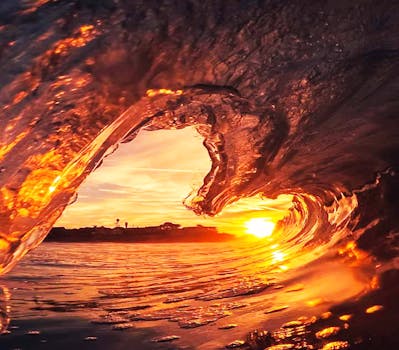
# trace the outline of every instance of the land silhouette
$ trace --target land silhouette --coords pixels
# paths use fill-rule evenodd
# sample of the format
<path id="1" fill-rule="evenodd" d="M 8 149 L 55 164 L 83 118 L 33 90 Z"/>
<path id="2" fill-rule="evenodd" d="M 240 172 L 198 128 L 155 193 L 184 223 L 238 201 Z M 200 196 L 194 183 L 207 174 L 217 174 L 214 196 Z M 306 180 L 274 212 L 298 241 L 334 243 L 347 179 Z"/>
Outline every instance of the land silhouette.
<path id="1" fill-rule="evenodd" d="M 192 227 L 182 227 L 180 225 L 169 222 L 163 224 L 158 226 L 140 227 L 134 227 L 130 228 L 117 226 L 112 228 L 102 226 L 100 227 L 87 227 L 70 229 L 63 227 L 53 227 L 45 241 L 52 242 L 113 242 L 136 243 L 166 243 L 189 242 L 222 242 L 232 240 L 237 237 L 227 233 L 219 233 L 216 227 L 210 227 L 199 225 Z"/>

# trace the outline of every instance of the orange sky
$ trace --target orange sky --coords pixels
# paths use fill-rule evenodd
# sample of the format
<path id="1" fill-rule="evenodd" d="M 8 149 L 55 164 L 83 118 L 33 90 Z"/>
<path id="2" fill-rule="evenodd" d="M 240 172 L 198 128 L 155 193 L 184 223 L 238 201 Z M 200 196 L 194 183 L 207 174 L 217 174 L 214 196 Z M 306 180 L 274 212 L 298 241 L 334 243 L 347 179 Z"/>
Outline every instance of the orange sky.
<path id="1" fill-rule="evenodd" d="M 246 199 L 232 205 L 215 218 L 198 217 L 183 206 L 182 201 L 192 190 L 200 187 L 203 178 L 210 169 L 210 161 L 206 150 L 203 146 L 201 137 L 192 127 L 181 130 L 165 130 L 146 132 L 142 131 L 133 142 L 121 145 L 115 153 L 105 159 L 103 165 L 88 177 L 79 190 L 78 201 L 66 209 L 56 225 L 65 227 L 104 226 L 113 227 L 117 217 L 123 224 L 126 220 L 130 226 L 158 225 L 166 221 L 171 221 L 186 226 L 199 224 L 218 227 L 220 231 L 231 232 L 239 234 L 245 231 L 244 222 L 253 217 L 267 217 L 276 222 L 281 217 L 291 202 L 289 197 L 281 198 L 275 201 L 255 199 Z"/>

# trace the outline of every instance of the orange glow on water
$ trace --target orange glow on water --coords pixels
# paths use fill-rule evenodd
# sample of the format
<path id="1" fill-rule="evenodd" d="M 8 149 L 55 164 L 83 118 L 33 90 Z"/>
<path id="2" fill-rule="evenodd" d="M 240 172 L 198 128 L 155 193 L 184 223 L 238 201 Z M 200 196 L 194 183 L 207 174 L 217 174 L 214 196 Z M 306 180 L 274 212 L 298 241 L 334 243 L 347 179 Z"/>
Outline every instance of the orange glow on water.
<path id="1" fill-rule="evenodd" d="M 335 341 L 328 343 L 323 346 L 322 350 L 328 350 L 343 349 L 347 349 L 349 346 L 349 342 L 347 341 Z"/>
<path id="2" fill-rule="evenodd" d="M 335 335 L 340 331 L 340 327 L 334 326 L 332 327 L 328 327 L 321 330 L 315 334 L 317 338 L 321 339 L 330 337 L 331 336 Z"/>
<path id="3" fill-rule="evenodd" d="M 145 92 L 148 97 L 152 97 L 160 95 L 181 95 L 183 92 L 183 90 L 174 90 L 162 88 L 160 89 L 149 89 Z"/>
<path id="4" fill-rule="evenodd" d="M 247 233 L 255 236 L 259 238 L 263 238 L 271 236 L 275 228 L 275 223 L 265 218 L 254 218 L 252 219 L 251 219 L 245 223 Z"/>
<path id="5" fill-rule="evenodd" d="M 351 314 L 345 314 L 340 316 L 339 315 L 339 319 L 343 321 L 348 321 L 354 316 Z"/>
<path id="6" fill-rule="evenodd" d="M 82 25 L 73 37 L 69 37 L 59 41 L 54 48 L 53 52 L 58 55 L 64 55 L 68 53 L 70 49 L 75 48 L 83 47 L 93 39 L 97 33 L 93 25 Z"/>
<path id="7" fill-rule="evenodd" d="M 365 312 L 368 314 L 370 314 L 374 313 L 383 309 L 383 306 L 381 305 L 375 305 L 373 306 L 372 306 L 368 308 L 367 308 Z"/>

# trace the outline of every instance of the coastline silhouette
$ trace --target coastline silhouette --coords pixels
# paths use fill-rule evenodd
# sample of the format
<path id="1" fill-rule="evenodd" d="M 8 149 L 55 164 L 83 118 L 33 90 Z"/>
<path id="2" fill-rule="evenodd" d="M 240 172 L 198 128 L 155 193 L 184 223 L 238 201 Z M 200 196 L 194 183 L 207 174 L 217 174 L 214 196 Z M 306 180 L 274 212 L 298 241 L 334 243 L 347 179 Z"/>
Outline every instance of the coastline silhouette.
<path id="1" fill-rule="evenodd" d="M 216 227 L 210 227 L 199 225 L 192 227 L 181 227 L 180 225 L 169 222 L 166 222 L 158 226 L 138 227 L 131 227 L 131 228 L 117 226 L 112 228 L 101 226 L 86 227 L 69 229 L 64 227 L 54 227 L 50 232 L 45 241 L 50 242 L 113 242 L 136 243 L 162 243 L 193 242 L 222 242 L 236 239 L 236 236 L 226 233 L 219 233 Z"/>

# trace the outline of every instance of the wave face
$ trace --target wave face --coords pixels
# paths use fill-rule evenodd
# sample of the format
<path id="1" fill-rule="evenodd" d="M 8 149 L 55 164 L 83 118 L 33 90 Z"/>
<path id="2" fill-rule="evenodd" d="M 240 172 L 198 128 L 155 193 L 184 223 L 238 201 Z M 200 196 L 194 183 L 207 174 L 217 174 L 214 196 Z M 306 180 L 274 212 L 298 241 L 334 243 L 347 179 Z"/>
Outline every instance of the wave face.
<path id="1" fill-rule="evenodd" d="M 398 3 L 363 1 L 356 4 L 323 4 L 317 1 L 304 5 L 291 1 L 244 2 L 218 1 L 163 1 L 149 2 L 72 0 L 68 1 L 6 1 L 0 4 L 1 71 L 0 80 L 1 120 L 0 157 L 0 271 L 5 273 L 28 251 L 39 244 L 75 194 L 82 180 L 101 164 L 101 159 L 120 142 L 132 141 L 139 131 L 196 126 L 212 161 L 212 168 L 197 193 L 186 200 L 186 205 L 198 214 L 216 215 L 229 203 L 258 194 L 271 198 L 284 194 L 295 195 L 294 207 L 289 216 L 279 223 L 287 231 L 297 228 L 297 240 L 305 238 L 310 245 L 336 241 L 344 237 L 359 239 L 359 244 L 383 258 L 396 257 L 398 219 L 395 213 L 398 204 L 399 124 Z"/>

